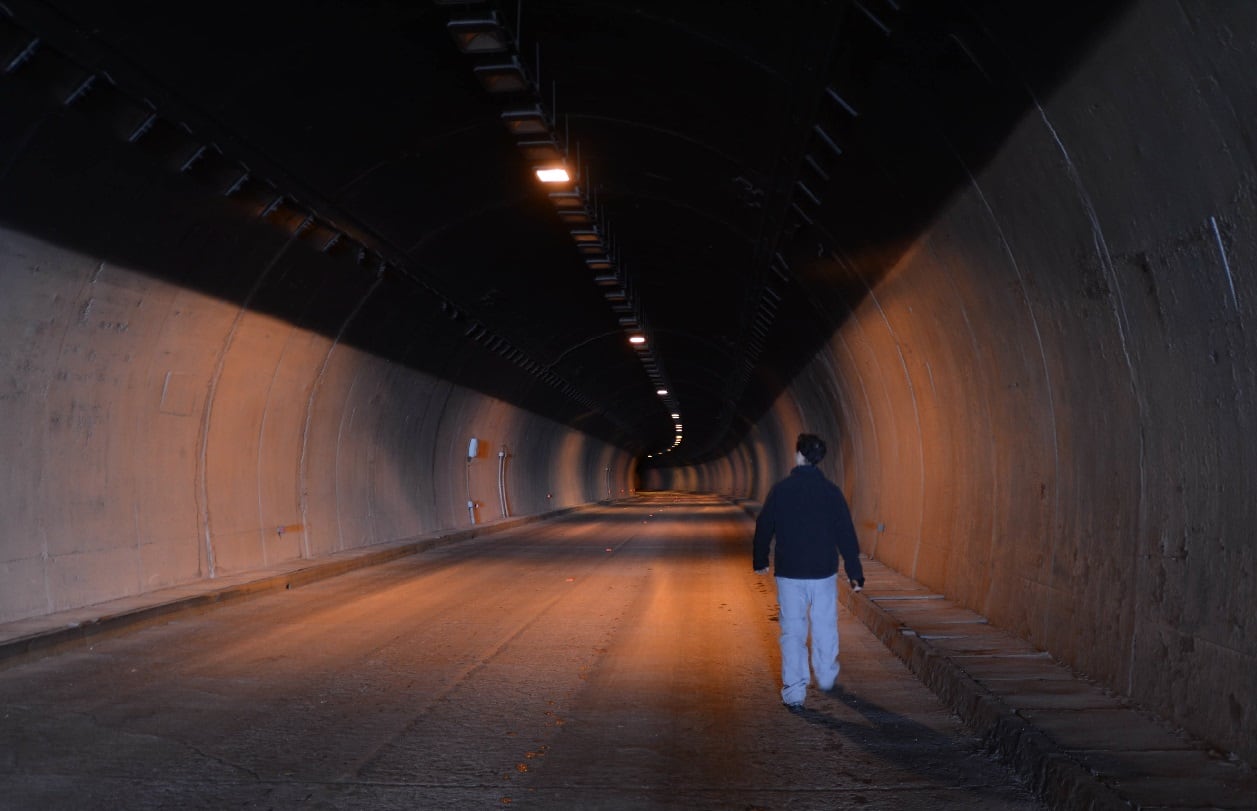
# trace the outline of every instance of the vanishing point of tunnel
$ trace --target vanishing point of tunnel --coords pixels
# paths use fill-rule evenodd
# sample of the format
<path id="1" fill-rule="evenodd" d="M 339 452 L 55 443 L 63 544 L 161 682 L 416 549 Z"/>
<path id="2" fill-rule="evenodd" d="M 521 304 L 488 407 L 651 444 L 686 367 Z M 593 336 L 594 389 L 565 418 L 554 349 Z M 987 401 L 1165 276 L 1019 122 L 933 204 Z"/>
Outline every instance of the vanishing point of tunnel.
<path id="1" fill-rule="evenodd" d="M 1246 0 L 584 0 L 388 0 L 189 4 L 79 0 L 0 2 L 0 807 L 709 808 L 1257 808 L 1257 438 L 1257 363 L 1249 313 L 1257 311 L 1257 4 Z M 781 708 L 773 583 L 751 572 L 753 518 L 807 431 L 829 443 L 820 470 L 846 493 L 869 581 L 863 593 L 840 590 L 841 686 L 794 715 Z"/>

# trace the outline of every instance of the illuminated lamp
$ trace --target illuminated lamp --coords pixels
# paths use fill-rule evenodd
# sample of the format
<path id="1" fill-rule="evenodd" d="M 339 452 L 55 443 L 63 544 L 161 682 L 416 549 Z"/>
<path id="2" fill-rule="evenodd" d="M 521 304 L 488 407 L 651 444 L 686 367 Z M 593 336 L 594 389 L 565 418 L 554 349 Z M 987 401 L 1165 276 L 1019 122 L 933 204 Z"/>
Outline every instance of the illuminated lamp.
<path id="1" fill-rule="evenodd" d="M 680 419 L 680 414 L 678 413 L 672 413 L 671 416 L 674 419 Z"/>
<path id="2" fill-rule="evenodd" d="M 565 183 L 570 181 L 570 177 L 565 169 L 561 167 L 551 167 L 551 168 L 536 169 L 536 175 L 541 182 L 548 183 Z"/>
<path id="3" fill-rule="evenodd" d="M 640 335 L 633 335 L 628 338 L 630 344 L 638 345 L 642 345 L 646 343 L 645 337 Z"/>
<path id="4" fill-rule="evenodd" d="M 668 390 L 664 388 L 659 388 L 656 393 L 660 396 L 666 396 L 669 394 Z"/>

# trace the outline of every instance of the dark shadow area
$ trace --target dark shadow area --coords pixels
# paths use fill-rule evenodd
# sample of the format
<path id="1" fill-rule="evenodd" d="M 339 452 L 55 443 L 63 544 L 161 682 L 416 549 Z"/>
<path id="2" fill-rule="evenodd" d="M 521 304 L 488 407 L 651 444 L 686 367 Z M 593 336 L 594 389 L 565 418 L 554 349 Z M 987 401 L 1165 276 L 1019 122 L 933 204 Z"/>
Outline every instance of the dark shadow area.
<path id="1" fill-rule="evenodd" d="M 871 10 L 853 3 L 782 5 L 773 9 L 712 1 L 678 4 L 528 2 L 523 8 L 471 3 L 520 33 L 517 49 L 540 93 L 493 98 L 475 78 L 474 68 L 510 56 L 461 54 L 446 28 L 452 12 L 440 3 L 221 4 L 211 16 L 159 6 L 134 14 L 88 0 L 14 0 L 0 23 L 0 55 L 10 67 L 0 84 L 0 222 L 47 242 L 266 313 L 388 359 L 513 403 L 643 454 L 671 445 L 672 423 L 636 353 L 627 345 L 619 318 L 501 119 L 503 109 L 541 102 L 570 158 L 579 153 L 585 195 L 602 220 L 637 315 L 658 339 L 657 356 L 684 414 L 686 443 L 666 464 L 712 459 L 729 451 L 940 209 L 987 162 L 1036 96 L 1045 96 L 1125 9 L 1125 0 L 1081 4 L 909 0 Z M 766 282 L 778 289 L 782 301 L 762 355 L 747 348 L 747 335 Z M 755 368 L 744 388 L 735 381 L 748 356 Z"/>
<path id="2" fill-rule="evenodd" d="M 864 718 L 864 723 L 845 720 L 811 707 L 792 711 L 808 723 L 832 731 L 875 758 L 922 777 L 978 795 L 991 794 L 984 771 L 991 763 L 975 739 L 941 733 L 910 718 L 900 715 L 845 689 L 839 684 L 827 694 Z"/>

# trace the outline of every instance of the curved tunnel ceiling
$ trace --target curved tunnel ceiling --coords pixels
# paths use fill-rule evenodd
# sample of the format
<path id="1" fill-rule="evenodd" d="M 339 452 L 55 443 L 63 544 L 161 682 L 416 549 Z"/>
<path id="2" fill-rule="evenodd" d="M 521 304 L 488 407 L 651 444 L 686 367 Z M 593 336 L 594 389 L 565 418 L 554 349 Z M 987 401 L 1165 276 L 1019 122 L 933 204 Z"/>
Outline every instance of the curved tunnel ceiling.
<path id="1" fill-rule="evenodd" d="M 731 449 L 969 171 L 982 164 L 1030 103 L 1026 77 L 1040 94 L 1062 75 L 1122 5 L 881 0 L 817 3 L 460 2 L 359 2 L 220 4 L 194 13 L 177 3 L 9 2 L 4 38 L 6 72 L 20 71 L 32 51 L 54 47 L 61 59 L 33 79 L 62 88 L 62 102 L 109 121 L 129 149 L 198 180 L 209 198 L 229 198 L 242 221 L 263 220 L 325 253 L 357 257 L 253 304 L 319 327 L 318 314 L 300 310 L 304 284 L 355 291 L 386 275 L 392 292 L 345 338 L 392 360 L 423 368 L 575 426 L 645 456 L 674 444 L 674 408 L 685 424 L 684 440 L 662 464 L 711 459 Z M 73 225 L 40 211 L 57 203 L 28 200 L 0 211 L 5 219 L 36 230 L 61 221 L 58 241 L 88 243 L 106 238 L 82 217 Z M 242 300 L 263 268 L 242 268 L 230 279 L 208 262 L 176 281 Z M 575 182 L 547 188 L 532 175 L 536 165 L 565 163 Z M 144 262 L 145 239 L 109 243 L 155 273 L 170 275 L 169 262 Z M 497 93 L 484 68 L 516 67 L 524 86 Z M 38 150 L 41 132 L 5 133 L 19 157 Z M 534 132 L 512 130 L 504 113 L 535 109 Z M 641 331 L 647 348 L 630 347 L 628 335 Z M 578 205 L 565 211 L 555 189 Z"/>

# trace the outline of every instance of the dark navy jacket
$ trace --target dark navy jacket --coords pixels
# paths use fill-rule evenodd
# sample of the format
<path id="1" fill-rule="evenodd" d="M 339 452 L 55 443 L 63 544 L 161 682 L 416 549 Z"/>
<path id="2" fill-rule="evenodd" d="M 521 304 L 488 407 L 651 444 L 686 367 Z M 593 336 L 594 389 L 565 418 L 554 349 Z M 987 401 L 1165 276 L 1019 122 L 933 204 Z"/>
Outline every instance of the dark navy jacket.
<path id="1" fill-rule="evenodd" d="M 771 489 L 758 516 L 753 544 L 753 565 L 756 570 L 768 568 L 770 544 L 775 534 L 775 576 L 796 579 L 822 579 L 837 574 L 840 551 L 848 578 L 863 584 L 863 572 L 859 557 L 858 541 L 846 500 L 840 488 L 829 480 L 813 464 L 794 467 L 790 474 Z"/>

